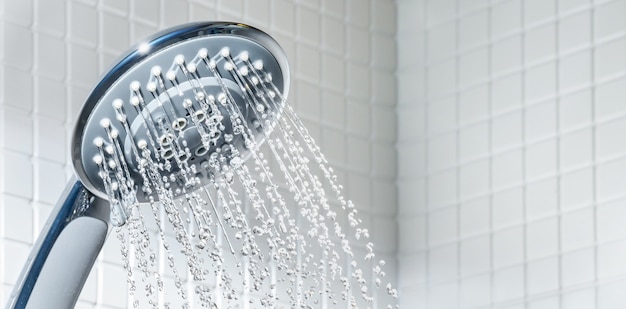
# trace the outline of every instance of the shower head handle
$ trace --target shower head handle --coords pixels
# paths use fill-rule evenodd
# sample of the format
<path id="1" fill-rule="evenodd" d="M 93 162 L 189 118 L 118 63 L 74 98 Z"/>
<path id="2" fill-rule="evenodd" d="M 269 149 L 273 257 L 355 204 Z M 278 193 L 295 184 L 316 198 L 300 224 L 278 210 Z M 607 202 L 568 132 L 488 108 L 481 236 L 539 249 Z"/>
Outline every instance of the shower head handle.
<path id="1" fill-rule="evenodd" d="M 109 202 L 96 197 L 84 188 L 82 184 L 73 177 L 66 187 L 41 232 L 30 254 L 9 298 L 6 309 L 39 308 L 73 308 L 91 268 L 104 243 L 108 231 L 109 221 Z"/>

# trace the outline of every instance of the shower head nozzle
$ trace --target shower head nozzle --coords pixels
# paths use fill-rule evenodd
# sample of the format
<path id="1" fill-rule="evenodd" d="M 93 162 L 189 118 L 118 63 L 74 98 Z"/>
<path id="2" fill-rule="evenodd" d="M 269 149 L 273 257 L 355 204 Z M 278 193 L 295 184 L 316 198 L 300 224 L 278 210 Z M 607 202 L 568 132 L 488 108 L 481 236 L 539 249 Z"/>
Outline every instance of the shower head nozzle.
<path id="1" fill-rule="evenodd" d="M 177 196 L 194 190 L 208 183 L 214 175 L 211 171 L 239 164 L 247 157 L 250 147 L 256 147 L 273 127 L 280 115 L 289 87 L 289 71 L 285 54 L 274 39 L 258 29 L 238 23 L 213 22 L 187 24 L 163 31 L 135 46 L 117 62 L 90 94 L 79 115 L 72 141 L 72 159 L 76 173 L 85 187 L 101 198 L 122 200 L 132 193 L 140 203 L 159 199 L 159 194 L 144 184 L 151 182 L 160 184 Z M 221 158 L 231 158 L 228 163 L 215 160 L 219 152 Z"/>

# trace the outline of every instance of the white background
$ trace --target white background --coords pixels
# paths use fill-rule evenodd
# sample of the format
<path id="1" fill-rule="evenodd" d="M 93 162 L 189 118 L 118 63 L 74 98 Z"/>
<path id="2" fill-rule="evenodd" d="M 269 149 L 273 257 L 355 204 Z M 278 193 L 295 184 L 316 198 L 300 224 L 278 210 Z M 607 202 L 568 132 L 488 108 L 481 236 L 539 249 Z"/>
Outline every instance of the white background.
<path id="1" fill-rule="evenodd" d="M 626 308 L 626 35 L 626 1 L 552 0 L 398 0 L 397 4 L 398 20 L 398 107 L 399 273 L 403 308 Z"/>

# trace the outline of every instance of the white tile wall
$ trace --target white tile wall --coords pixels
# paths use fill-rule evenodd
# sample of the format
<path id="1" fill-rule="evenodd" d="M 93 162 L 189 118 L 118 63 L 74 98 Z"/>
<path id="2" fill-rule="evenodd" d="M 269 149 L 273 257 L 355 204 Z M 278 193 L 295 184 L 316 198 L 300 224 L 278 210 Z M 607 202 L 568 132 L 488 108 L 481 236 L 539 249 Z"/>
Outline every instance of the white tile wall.
<path id="1" fill-rule="evenodd" d="M 397 42 L 398 46 L 398 123 L 399 269 L 402 307 L 410 308 L 619 308 L 626 305 L 626 210 L 626 144 L 622 134 L 626 129 L 626 56 L 626 0 L 398 0 Z"/>
<path id="2" fill-rule="evenodd" d="M 279 41 L 288 55 L 293 75 L 291 101 L 327 154 L 347 190 L 347 195 L 357 201 L 361 216 L 379 244 L 377 251 L 380 257 L 387 260 L 386 277 L 392 282 L 397 282 L 395 254 L 397 247 L 395 175 L 396 171 L 396 92 L 395 85 L 396 47 L 394 36 L 396 30 L 394 1 L 388 0 L 134 0 L 129 1 L 95 0 L 7 0 L 0 3 L 0 167 L 0 303 L 4 304 L 33 242 L 71 172 L 68 149 L 74 119 L 90 89 L 112 61 L 132 43 L 162 28 L 192 20 L 231 20 L 245 22 L 264 29 Z M 110 239 L 89 278 L 77 308 L 126 308 L 127 289 L 116 239 Z"/>

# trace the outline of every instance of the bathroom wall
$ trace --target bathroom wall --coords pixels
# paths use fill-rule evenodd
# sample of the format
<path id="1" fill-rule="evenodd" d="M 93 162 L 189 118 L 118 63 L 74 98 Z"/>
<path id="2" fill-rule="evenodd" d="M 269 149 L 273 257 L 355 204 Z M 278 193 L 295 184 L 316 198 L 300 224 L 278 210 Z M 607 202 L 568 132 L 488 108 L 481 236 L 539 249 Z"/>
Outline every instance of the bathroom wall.
<path id="1" fill-rule="evenodd" d="M 626 307 L 626 115 L 626 1 L 554 0 L 398 0 L 398 99 L 399 283 L 403 308 L 619 308 Z"/>
<path id="2" fill-rule="evenodd" d="M 90 89 L 113 60 L 131 44 L 159 29 L 191 20 L 229 20 L 246 22 L 264 29 L 278 40 L 287 52 L 293 73 L 293 84 L 290 100 L 324 150 L 345 186 L 347 195 L 357 202 L 365 226 L 369 227 L 376 243 L 378 256 L 387 261 L 387 278 L 395 283 L 396 219 L 396 193 L 394 183 L 396 169 L 395 58 L 395 9 L 392 0 L 209 0 L 205 1 L 145 0 L 5 0 L 0 3 L 0 279 L 0 305 L 5 303 L 32 245 L 72 171 L 69 161 L 69 142 L 76 115 Z M 116 239 L 111 237 L 90 276 L 78 303 L 78 308 L 126 308 L 128 290 Z"/>

